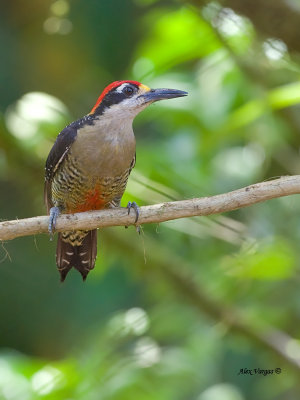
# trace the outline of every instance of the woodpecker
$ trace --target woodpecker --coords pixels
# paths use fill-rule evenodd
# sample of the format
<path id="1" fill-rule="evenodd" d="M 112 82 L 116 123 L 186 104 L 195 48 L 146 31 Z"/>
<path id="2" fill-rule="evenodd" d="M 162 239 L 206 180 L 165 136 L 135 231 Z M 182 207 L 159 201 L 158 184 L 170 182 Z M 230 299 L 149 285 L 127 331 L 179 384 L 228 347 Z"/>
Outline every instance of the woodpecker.
<path id="1" fill-rule="evenodd" d="M 152 89 L 136 81 L 116 81 L 107 86 L 99 97 L 90 113 L 70 124 L 60 132 L 47 158 L 45 169 L 45 182 L 44 197 L 48 214 L 50 214 L 49 231 L 51 235 L 55 229 L 56 219 L 60 213 L 73 213 L 115 207 L 119 207 L 122 196 L 125 190 L 128 178 L 136 160 L 136 142 L 132 127 L 133 120 L 137 114 L 155 101 L 185 96 L 187 92 L 171 89 Z M 78 270 L 84 281 L 90 270 L 94 268 L 97 252 L 97 230 L 78 230 L 59 233 L 56 254 L 56 263 L 63 282 L 72 266 Z M 135 209 L 137 221 L 138 215 L 138 207 L 135 203 L 128 202 L 128 214 L 131 208 Z"/>

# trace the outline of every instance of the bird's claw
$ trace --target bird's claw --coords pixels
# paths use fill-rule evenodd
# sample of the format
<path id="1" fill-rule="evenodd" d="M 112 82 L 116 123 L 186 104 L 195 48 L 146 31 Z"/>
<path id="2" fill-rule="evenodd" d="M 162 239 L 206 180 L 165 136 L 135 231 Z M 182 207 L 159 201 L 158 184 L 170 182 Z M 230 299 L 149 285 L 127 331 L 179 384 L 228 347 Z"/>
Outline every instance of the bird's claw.
<path id="1" fill-rule="evenodd" d="M 53 240 L 53 236 L 56 226 L 57 217 L 59 216 L 60 212 L 59 208 L 57 207 L 52 207 L 50 210 L 50 215 L 49 220 L 48 231 L 50 235 L 50 239 L 51 241 Z"/>
<path id="2" fill-rule="evenodd" d="M 137 202 L 131 202 L 129 201 L 127 205 L 128 212 L 128 216 L 130 214 L 130 210 L 133 209 L 134 209 L 134 210 L 136 214 L 135 222 L 134 223 L 136 224 L 138 220 L 139 216 L 139 206 L 135 203 Z"/>

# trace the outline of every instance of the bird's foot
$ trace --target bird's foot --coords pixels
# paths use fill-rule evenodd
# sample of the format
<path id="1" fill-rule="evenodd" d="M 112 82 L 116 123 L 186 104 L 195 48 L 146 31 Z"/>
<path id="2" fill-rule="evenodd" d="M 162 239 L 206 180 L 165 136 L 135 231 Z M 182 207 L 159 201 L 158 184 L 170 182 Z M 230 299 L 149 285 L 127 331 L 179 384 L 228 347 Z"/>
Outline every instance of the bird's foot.
<path id="1" fill-rule="evenodd" d="M 48 231 L 50 235 L 50 239 L 51 241 L 53 240 L 53 236 L 56 226 L 57 217 L 59 216 L 60 212 L 59 208 L 57 207 L 52 207 L 50 210 L 50 215 L 49 220 Z"/>
<path id="2" fill-rule="evenodd" d="M 130 210 L 133 209 L 134 209 L 136 216 L 135 221 L 134 223 L 136 224 L 138 220 L 139 216 L 139 207 L 136 202 L 131 202 L 129 201 L 127 205 L 128 212 L 128 216 L 130 214 Z"/>
<path id="3" fill-rule="evenodd" d="M 127 205 L 128 212 L 128 216 L 130 214 L 130 210 L 133 209 L 134 209 L 136 216 L 135 221 L 134 223 L 136 224 L 138 220 L 140 212 L 139 211 L 139 206 L 135 203 L 137 202 L 131 202 L 129 201 Z M 138 225 L 136 225 L 136 230 L 140 235 L 140 226 Z M 125 228 L 128 228 L 128 226 L 125 226 Z"/>

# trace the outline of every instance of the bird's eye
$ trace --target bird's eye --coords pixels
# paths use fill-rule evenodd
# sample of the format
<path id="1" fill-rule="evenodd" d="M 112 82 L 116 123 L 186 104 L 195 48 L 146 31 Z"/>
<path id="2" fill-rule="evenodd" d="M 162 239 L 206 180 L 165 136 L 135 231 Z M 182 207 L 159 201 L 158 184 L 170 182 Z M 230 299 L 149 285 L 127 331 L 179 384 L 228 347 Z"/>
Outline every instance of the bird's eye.
<path id="1" fill-rule="evenodd" d="M 126 86 L 125 88 L 124 86 L 123 92 L 125 95 L 129 97 L 130 96 L 134 93 L 134 89 L 130 86 Z"/>

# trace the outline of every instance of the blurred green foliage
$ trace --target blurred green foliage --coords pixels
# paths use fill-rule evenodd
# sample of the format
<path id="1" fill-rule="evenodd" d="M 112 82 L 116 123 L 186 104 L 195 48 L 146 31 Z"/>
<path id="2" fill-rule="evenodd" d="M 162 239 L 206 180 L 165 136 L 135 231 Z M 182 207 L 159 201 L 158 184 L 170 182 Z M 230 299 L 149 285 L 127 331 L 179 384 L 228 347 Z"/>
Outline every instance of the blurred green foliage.
<path id="1" fill-rule="evenodd" d="M 236 335 L 204 305 L 202 313 L 187 301 L 187 296 L 172 284 L 167 274 L 161 274 L 163 265 L 176 266 L 192 277 L 199 290 L 220 306 L 240 310 L 256 331 L 263 332 L 266 326 L 272 326 L 292 337 L 283 351 L 291 358 L 297 358 L 300 320 L 299 309 L 300 204 L 298 195 L 269 202 L 221 216 L 173 221 L 156 226 L 144 226 L 141 237 L 133 229 L 111 228 L 99 232 L 100 250 L 95 269 L 84 284 L 75 270 L 61 286 L 55 266 L 55 246 L 46 235 L 16 239 L 0 246 L 0 341 L 0 400 L 63 399 L 138 399 L 145 400 L 190 399 L 199 400 L 296 399 L 299 394 L 299 376 L 266 348 L 258 347 L 252 337 Z M 24 2 L 17 0 L 1 4 L 0 44 L 3 58 L 0 67 L 0 219 L 13 219 L 45 214 L 43 203 L 43 177 L 45 160 L 57 134 L 67 123 L 89 112 L 104 86 L 117 79 L 136 79 L 152 87 L 170 87 L 189 91 L 189 97 L 154 105 L 137 117 L 134 124 L 137 141 L 137 163 L 122 202 L 136 200 L 140 205 L 216 194 L 276 176 L 299 173 L 300 123 L 300 73 L 298 56 L 289 53 L 278 32 L 271 38 L 262 37 L 249 20 L 215 2 L 200 2 L 197 8 L 187 1 L 123 0 L 53 0 Z M 268 376 L 238 376 L 241 368 L 271 369 L 281 367 L 283 374 Z"/>

